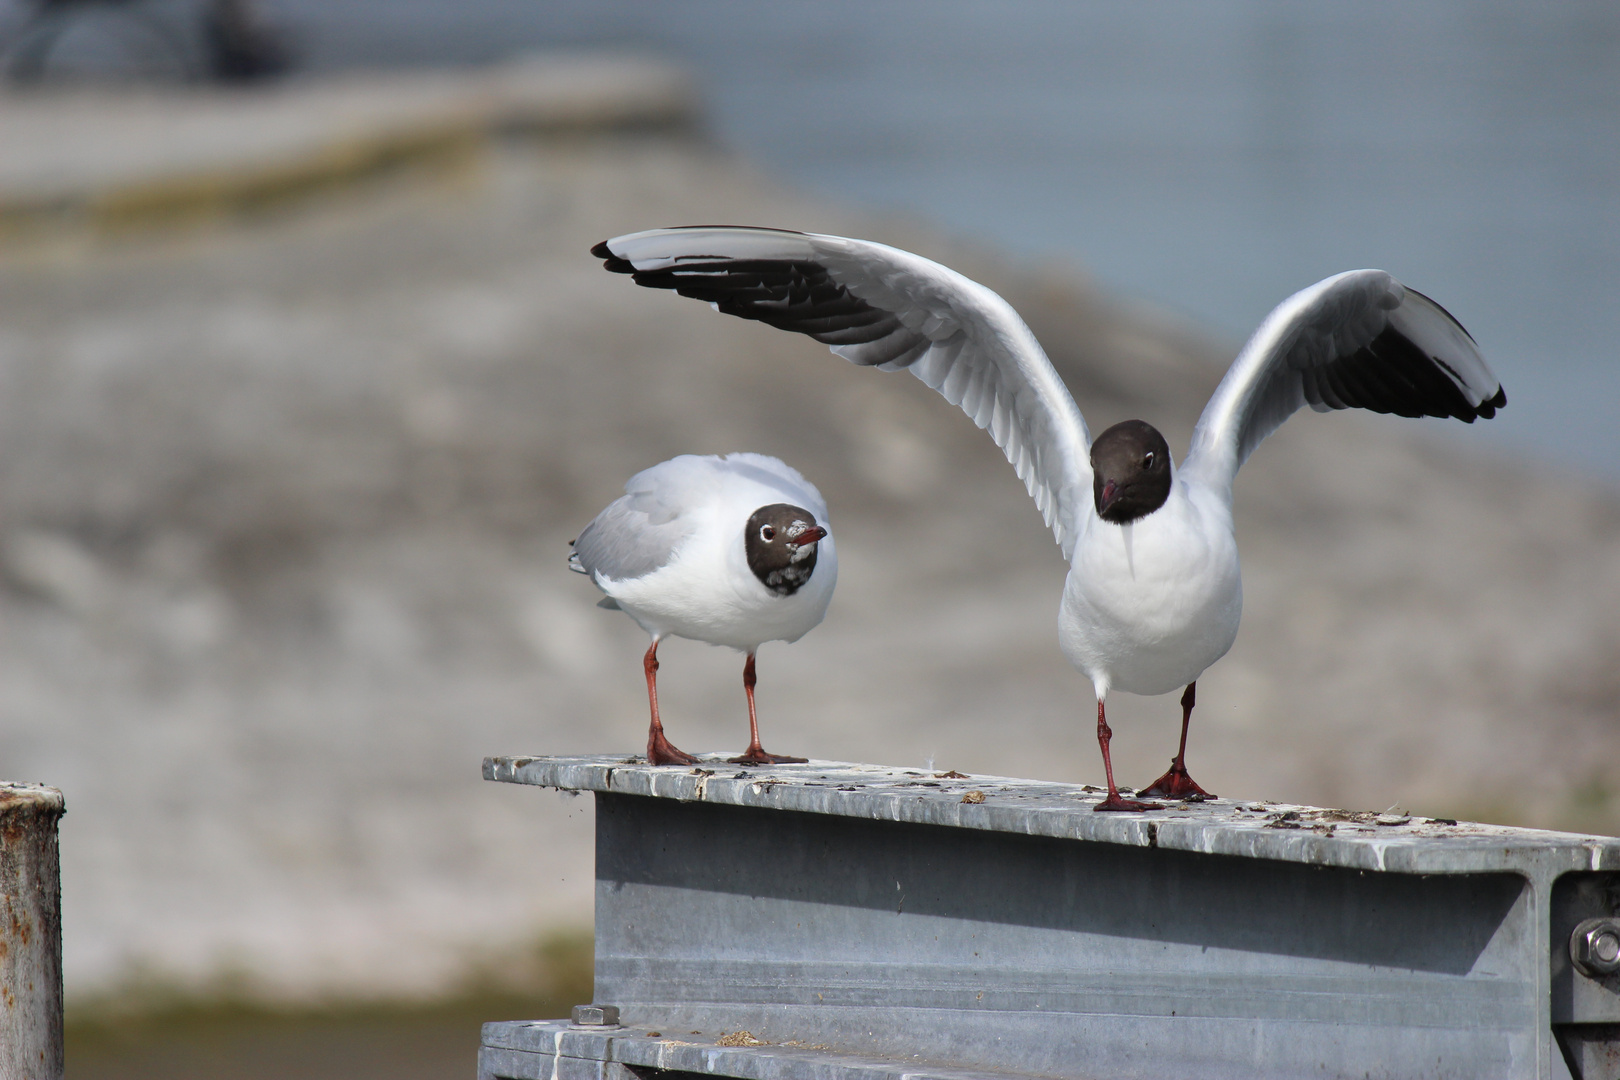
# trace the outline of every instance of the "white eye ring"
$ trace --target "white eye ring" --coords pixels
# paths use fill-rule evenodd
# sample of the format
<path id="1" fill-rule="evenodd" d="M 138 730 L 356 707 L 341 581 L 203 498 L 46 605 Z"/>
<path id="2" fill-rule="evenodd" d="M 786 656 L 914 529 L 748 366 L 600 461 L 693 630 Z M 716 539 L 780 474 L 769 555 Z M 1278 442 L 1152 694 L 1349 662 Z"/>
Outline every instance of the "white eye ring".
<path id="1" fill-rule="evenodd" d="M 759 533 L 761 540 L 768 542 L 772 541 L 776 535 L 776 531 L 773 526 L 767 524 L 762 526 Z"/>
<path id="2" fill-rule="evenodd" d="M 1143 467 L 1150 470 L 1153 466 L 1155 461 L 1155 456 L 1154 452 L 1150 451 L 1145 454 L 1143 461 Z"/>

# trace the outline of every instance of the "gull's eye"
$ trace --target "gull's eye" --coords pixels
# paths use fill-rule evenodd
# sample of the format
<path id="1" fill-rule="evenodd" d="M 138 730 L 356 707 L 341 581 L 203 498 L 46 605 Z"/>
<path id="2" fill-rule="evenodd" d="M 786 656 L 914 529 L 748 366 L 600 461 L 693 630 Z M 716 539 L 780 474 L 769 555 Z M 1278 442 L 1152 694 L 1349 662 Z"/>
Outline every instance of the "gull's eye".
<path id="1" fill-rule="evenodd" d="M 766 524 L 761 527 L 759 534 L 761 539 L 766 542 L 772 541 L 776 535 L 776 531 L 773 526 Z"/>
<path id="2" fill-rule="evenodd" d="M 1154 466 L 1155 460 L 1155 453 L 1149 450 L 1145 455 L 1141 466 L 1145 469 L 1150 469 Z"/>

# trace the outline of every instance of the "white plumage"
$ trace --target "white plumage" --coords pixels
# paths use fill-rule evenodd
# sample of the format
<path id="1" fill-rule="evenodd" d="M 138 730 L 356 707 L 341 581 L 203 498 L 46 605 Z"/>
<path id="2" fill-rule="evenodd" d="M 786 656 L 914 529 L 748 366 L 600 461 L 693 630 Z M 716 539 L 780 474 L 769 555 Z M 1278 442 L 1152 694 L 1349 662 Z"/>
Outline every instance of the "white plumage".
<path id="1" fill-rule="evenodd" d="M 1104 510 L 1133 477 L 1093 475 L 1093 459 L 1123 424 L 1093 440 L 1074 401 L 1027 326 L 998 294 L 936 263 L 881 244 L 823 235 L 731 226 L 655 230 L 618 237 L 592 249 L 612 271 L 631 274 L 636 283 L 706 300 L 723 312 L 810 335 L 855 364 L 911 372 L 987 429 L 1023 479 L 1071 565 L 1060 607 L 1058 636 L 1067 658 L 1093 682 L 1109 795 L 1097 809 L 1143 809 L 1156 805 L 1122 800 L 1113 781 L 1103 701 L 1110 690 L 1157 695 L 1185 686 L 1181 751 L 1149 792 L 1204 796 L 1183 767 L 1195 679 L 1230 649 L 1241 617 L 1241 582 L 1232 518 L 1231 485 L 1238 469 L 1259 443 L 1304 404 L 1320 411 L 1356 407 L 1409 416 L 1491 417 L 1506 398 L 1470 336 L 1442 307 L 1377 269 L 1338 274 L 1290 296 L 1269 315 L 1243 349 L 1203 411 L 1184 464 L 1157 463 L 1160 485 L 1139 516 L 1107 517 Z M 1142 477 L 1163 439 L 1149 425 L 1109 443 L 1111 470 L 1133 453 L 1143 457 Z"/>
<path id="2" fill-rule="evenodd" d="M 1242 607 L 1240 574 L 1230 504 L 1203 486 L 1175 482 L 1163 507 L 1125 526 L 1108 523 L 1094 513 L 1083 519 L 1060 609 L 1059 640 L 1067 659 L 1092 681 L 1099 701 L 1111 690 L 1154 696 L 1183 688 L 1230 649 L 1237 633 Z"/>
<path id="3" fill-rule="evenodd" d="M 626 494 L 606 507 L 578 537 L 570 562 L 653 637 L 646 659 L 652 719 L 649 756 L 666 757 L 656 698 L 657 644 L 670 634 L 746 652 L 745 680 L 752 729 L 751 754 L 770 758 L 759 747 L 753 704 L 754 654 L 766 641 L 796 641 L 823 620 L 837 581 L 836 547 L 828 529 L 828 507 L 817 489 L 792 468 L 774 457 L 736 452 L 722 457 L 682 455 L 639 472 L 626 485 Z M 769 588 L 751 566 L 745 544 L 745 529 L 758 510 L 782 504 L 808 512 L 814 534 L 797 546 L 814 564 L 805 582 L 788 594 Z M 675 750 L 673 760 L 690 757 Z"/>

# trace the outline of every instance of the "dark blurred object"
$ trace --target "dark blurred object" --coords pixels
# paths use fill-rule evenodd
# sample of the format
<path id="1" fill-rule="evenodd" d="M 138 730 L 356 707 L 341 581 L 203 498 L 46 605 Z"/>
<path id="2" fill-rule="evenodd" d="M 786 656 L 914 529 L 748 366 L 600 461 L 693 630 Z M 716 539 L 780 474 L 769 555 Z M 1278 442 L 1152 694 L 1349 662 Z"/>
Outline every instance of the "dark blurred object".
<path id="1" fill-rule="evenodd" d="M 291 67 L 291 51 L 284 37 L 263 21 L 251 0 L 212 0 L 205 9 L 202 16 L 210 75 L 218 82 L 237 83 L 254 82 L 281 75 Z"/>
<path id="2" fill-rule="evenodd" d="M 13 83 L 27 85 L 62 78 L 120 78 L 146 81 L 246 83 L 274 77 L 290 69 L 293 53 L 284 35 L 263 20 L 253 0 L 200 0 L 180 6 L 160 0 L 32 0 L 25 18 L 0 49 L 5 74 Z"/>
<path id="3" fill-rule="evenodd" d="M 156 16 L 142 0 L 34 0 L 31 10 L 6 47 L 5 74 L 16 84 L 36 84 L 61 70 L 60 52 L 65 39 L 76 31 L 89 42 L 81 51 L 87 55 L 66 62 L 67 69 L 77 74 L 191 79 L 194 69 L 183 34 L 166 19 Z"/>

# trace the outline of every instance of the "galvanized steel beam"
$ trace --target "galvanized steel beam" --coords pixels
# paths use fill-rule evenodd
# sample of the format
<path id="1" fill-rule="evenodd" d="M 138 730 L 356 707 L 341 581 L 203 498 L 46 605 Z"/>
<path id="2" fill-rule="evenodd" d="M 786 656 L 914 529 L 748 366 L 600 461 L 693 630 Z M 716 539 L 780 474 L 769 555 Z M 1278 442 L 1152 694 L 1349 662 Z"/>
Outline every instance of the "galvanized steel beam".
<path id="1" fill-rule="evenodd" d="M 1620 839 L 1222 799 L 1149 814 L 1094 814 L 1100 792 L 1079 786 L 825 762 L 757 770 L 706 762 L 697 769 L 657 768 L 610 758 L 494 758 L 485 762 L 486 778 L 598 793 L 596 1002 L 617 1006 L 624 1023 L 620 1050 L 672 1032 L 746 1032 L 767 1044 L 962 1069 L 1057 1077 L 1493 1077 L 1596 1080 L 1620 1076 L 1620 974 L 1605 971 L 1603 928 L 1620 920 Z M 534 1053 L 515 1028 L 497 1033 L 502 1053 Z M 777 1075 L 700 1068 L 715 1075 Z"/>

